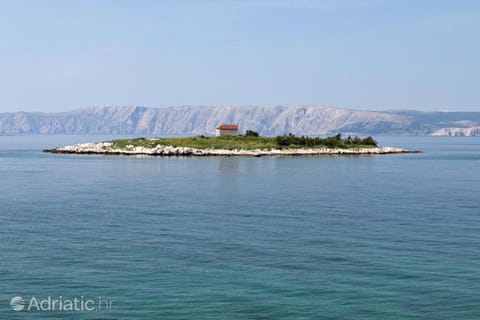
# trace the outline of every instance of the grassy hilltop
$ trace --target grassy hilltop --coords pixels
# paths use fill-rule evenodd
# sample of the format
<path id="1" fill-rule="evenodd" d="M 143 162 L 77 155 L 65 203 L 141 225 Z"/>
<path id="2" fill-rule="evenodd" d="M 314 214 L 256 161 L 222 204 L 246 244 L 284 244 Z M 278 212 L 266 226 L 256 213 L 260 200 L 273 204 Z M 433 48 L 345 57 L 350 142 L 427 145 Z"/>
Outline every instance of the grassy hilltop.
<path id="1" fill-rule="evenodd" d="M 160 144 L 178 147 L 188 147 L 200 149 L 206 149 L 210 148 L 231 150 L 238 149 L 248 150 L 259 149 L 280 149 L 323 148 L 321 147 L 349 149 L 350 148 L 361 148 L 376 147 L 377 143 L 372 137 L 362 138 L 349 136 L 343 139 L 339 133 L 335 136 L 322 138 L 318 137 L 314 137 L 296 136 L 291 134 L 283 136 L 271 137 L 264 137 L 260 136 L 254 131 L 247 130 L 247 134 L 239 136 L 204 136 L 182 137 L 150 138 L 138 138 L 113 140 L 114 147 L 123 149 L 128 146 L 153 148 Z"/>

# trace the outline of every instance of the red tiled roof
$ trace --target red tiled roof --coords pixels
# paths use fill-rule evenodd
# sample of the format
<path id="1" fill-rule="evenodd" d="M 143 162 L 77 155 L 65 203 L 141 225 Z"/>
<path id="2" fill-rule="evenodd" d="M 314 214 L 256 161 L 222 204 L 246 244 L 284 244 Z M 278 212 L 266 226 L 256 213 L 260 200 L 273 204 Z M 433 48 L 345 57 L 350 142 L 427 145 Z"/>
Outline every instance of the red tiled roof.
<path id="1" fill-rule="evenodd" d="M 222 124 L 218 126 L 217 129 L 222 130 L 238 130 L 238 125 L 234 124 Z"/>

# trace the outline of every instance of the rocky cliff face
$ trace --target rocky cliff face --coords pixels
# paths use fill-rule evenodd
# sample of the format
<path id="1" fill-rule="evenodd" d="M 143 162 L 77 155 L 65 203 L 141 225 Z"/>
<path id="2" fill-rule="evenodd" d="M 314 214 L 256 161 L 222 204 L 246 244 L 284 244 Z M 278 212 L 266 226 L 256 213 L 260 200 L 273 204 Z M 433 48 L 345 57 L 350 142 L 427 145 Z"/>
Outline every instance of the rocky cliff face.
<path id="1" fill-rule="evenodd" d="M 430 135 L 434 136 L 480 136 L 480 127 L 468 127 L 466 128 L 444 128 L 437 130 Z"/>
<path id="2" fill-rule="evenodd" d="M 449 135 L 447 131 L 440 131 L 446 128 L 457 128 L 466 129 L 480 126 L 480 112 L 436 112 L 392 111 L 384 112 L 351 110 L 329 107 L 307 106 L 273 106 L 269 107 L 247 106 L 240 107 L 232 106 L 180 106 L 165 108 L 128 107 L 103 107 L 60 113 L 29 113 L 21 112 L 0 114 L 0 134 L 137 134 L 179 135 L 194 134 L 213 134 L 217 125 L 221 123 L 238 123 L 241 131 L 248 129 L 255 130 L 265 135 L 277 135 L 291 132 L 298 135 L 324 135 L 336 133 L 369 134 L 410 134 L 415 135 L 442 134 Z M 479 130 L 471 130 L 471 135 L 480 135 Z"/>

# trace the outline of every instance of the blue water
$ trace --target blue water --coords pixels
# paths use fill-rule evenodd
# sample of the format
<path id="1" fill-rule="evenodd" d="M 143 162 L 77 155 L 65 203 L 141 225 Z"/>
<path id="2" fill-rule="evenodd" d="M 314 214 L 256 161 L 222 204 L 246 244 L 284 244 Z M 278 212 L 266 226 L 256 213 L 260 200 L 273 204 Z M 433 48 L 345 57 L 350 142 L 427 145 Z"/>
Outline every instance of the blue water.
<path id="1" fill-rule="evenodd" d="M 110 137 L 72 136 L 2 136 L 0 142 L 0 319 L 424 319 L 480 319 L 480 138 L 379 138 L 381 144 L 424 150 L 422 154 L 352 157 L 236 158 L 141 158 L 44 154 L 40 149 L 76 142 L 105 140 Z M 9 300 L 13 297 L 100 297 L 113 301 L 111 310 L 81 311 L 12 311 Z"/>

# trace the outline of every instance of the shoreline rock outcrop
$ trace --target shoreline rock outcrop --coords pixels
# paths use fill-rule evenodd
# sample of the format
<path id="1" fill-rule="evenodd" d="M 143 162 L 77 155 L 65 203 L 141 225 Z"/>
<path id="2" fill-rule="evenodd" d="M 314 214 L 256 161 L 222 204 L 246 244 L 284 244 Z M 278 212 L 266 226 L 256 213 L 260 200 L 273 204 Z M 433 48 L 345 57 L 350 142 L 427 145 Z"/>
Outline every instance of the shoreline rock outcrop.
<path id="1" fill-rule="evenodd" d="M 344 149 L 336 148 L 307 148 L 295 149 L 291 148 L 277 149 L 256 149 L 252 150 L 238 149 L 216 149 L 212 148 L 204 149 L 158 145 L 152 148 L 129 146 L 122 148 L 116 148 L 112 142 L 100 142 L 96 143 L 88 143 L 71 145 L 43 150 L 44 152 L 62 154 L 87 154 L 135 156 L 196 156 L 200 157 L 205 156 L 248 156 L 252 157 L 271 156 L 311 156 L 334 155 L 371 155 L 394 154 L 419 153 L 420 151 L 389 147 L 355 148 Z"/>

